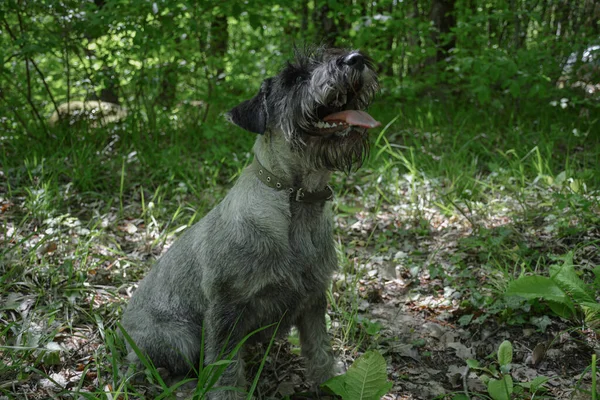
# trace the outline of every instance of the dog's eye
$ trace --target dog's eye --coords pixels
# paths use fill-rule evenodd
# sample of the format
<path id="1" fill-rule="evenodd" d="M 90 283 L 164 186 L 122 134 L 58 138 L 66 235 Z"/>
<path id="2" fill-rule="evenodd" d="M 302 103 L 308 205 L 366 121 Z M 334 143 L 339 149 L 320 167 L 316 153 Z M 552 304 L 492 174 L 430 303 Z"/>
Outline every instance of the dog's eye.
<path id="1" fill-rule="evenodd" d="M 295 84 L 299 84 L 306 80 L 306 77 L 303 75 L 298 75 L 295 80 Z"/>

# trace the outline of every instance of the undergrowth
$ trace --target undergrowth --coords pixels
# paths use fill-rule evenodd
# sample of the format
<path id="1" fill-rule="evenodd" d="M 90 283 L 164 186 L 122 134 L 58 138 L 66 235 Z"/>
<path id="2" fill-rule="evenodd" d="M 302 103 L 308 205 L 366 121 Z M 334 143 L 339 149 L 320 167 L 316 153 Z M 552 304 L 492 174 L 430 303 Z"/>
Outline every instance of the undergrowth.
<path id="1" fill-rule="evenodd" d="M 361 302 L 372 298 L 357 289 L 368 272 L 367 262 L 378 255 L 392 252 L 407 279 L 417 280 L 424 272 L 457 289 L 461 298 L 454 322 L 465 327 L 480 325 L 492 320 L 501 324 L 544 327 L 543 316 L 556 317 L 556 310 L 543 296 L 526 298 L 504 296 L 506 289 L 525 276 L 549 277 L 557 259 L 569 255 L 569 266 L 588 302 L 598 301 L 600 282 L 600 140 L 594 108 L 587 118 L 579 118 L 578 109 L 560 109 L 547 104 L 518 109 L 511 105 L 489 112 L 469 103 L 428 101 L 410 105 L 392 98 L 378 100 L 370 111 L 385 126 L 373 138 L 374 146 L 369 164 L 355 175 L 335 175 L 337 215 L 351 217 L 360 213 L 376 215 L 383 211 L 401 214 L 401 226 L 373 225 L 366 240 L 347 237 L 347 230 L 338 224 L 341 271 L 331 290 L 332 331 L 337 346 L 352 355 L 377 347 L 383 326 L 361 316 Z M 109 394 L 145 395 L 120 372 L 122 342 L 114 337 L 115 326 L 132 286 L 179 233 L 198 220 L 221 199 L 241 169 L 251 160 L 252 135 L 231 129 L 217 113 L 204 125 L 192 127 L 169 125 L 157 131 L 132 121 L 97 129 L 86 128 L 58 131 L 46 139 L 2 138 L 0 184 L 0 287 L 2 327 L 0 331 L 1 378 L 11 384 L 0 387 L 0 392 L 19 397 L 27 394 L 26 383 L 34 377 L 61 385 L 55 372 L 68 367 L 83 378 L 68 390 L 94 393 L 109 398 Z M 399 244 L 434 238 L 456 224 L 463 227 L 451 252 L 419 254 Z M 594 308 L 583 309 L 569 300 L 570 313 L 561 315 L 597 331 L 599 318 Z M 346 254 L 366 248 L 369 255 L 358 260 Z"/>

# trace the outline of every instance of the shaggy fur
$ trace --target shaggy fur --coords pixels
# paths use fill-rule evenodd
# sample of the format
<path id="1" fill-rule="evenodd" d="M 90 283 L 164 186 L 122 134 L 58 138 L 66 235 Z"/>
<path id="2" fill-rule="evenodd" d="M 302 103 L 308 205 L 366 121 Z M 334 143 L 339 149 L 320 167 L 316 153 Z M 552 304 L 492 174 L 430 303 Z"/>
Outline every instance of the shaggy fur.
<path id="1" fill-rule="evenodd" d="M 146 353 L 156 366 L 165 368 L 173 375 L 184 375 L 198 365 L 203 327 L 205 344 L 205 363 L 211 363 L 228 354 L 249 332 L 281 320 L 278 333 L 283 335 L 293 326 L 298 326 L 303 356 L 307 359 L 308 378 L 318 384 L 332 376 L 334 360 L 325 322 L 327 289 L 337 264 L 331 206 L 325 200 L 313 203 L 296 202 L 286 190 L 276 190 L 262 183 L 252 166 L 244 171 L 223 201 L 180 237 L 140 284 L 133 296 L 123 317 L 122 325 L 138 346 Z M 310 51 L 298 52 L 294 61 L 287 64 L 277 76 L 264 81 L 258 95 L 234 108 L 227 116 L 231 121 L 245 130 L 259 134 L 253 151 L 264 167 L 283 180 L 310 192 L 320 190 L 327 185 L 333 170 L 349 171 L 361 165 L 368 153 L 366 128 L 351 126 L 341 132 L 323 134 L 315 126 L 325 115 L 344 110 L 364 110 L 377 90 L 377 81 L 368 58 L 357 51 L 318 48 Z M 243 362 L 239 354 L 218 381 L 217 386 L 244 386 Z M 233 399 L 240 395 L 233 391 L 209 392 L 210 399 Z M 274 331 L 267 329 L 253 336 L 249 341 L 268 341 Z M 130 348 L 129 359 L 134 363 L 140 361 Z"/>

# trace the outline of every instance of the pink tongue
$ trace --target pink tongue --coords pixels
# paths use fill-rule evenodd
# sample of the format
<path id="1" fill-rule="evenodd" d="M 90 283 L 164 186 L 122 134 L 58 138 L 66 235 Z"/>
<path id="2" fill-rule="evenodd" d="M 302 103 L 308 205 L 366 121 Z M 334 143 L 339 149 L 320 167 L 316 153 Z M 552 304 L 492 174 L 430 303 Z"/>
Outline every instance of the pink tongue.
<path id="1" fill-rule="evenodd" d="M 377 127 L 381 125 L 381 123 L 377 121 L 367 113 L 363 111 L 350 110 L 343 111 L 331 114 L 323 118 L 324 121 L 342 121 L 350 125 L 358 126 L 366 128 L 373 128 Z"/>

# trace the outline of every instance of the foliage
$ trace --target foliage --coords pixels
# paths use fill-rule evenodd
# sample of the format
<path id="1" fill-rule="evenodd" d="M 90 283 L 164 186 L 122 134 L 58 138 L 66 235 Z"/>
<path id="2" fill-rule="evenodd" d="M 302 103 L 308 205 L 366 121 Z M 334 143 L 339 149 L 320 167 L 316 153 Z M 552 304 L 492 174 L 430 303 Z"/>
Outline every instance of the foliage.
<path id="1" fill-rule="evenodd" d="M 58 388 L 88 398 L 153 397 L 119 374 L 118 342 L 111 336 L 129 291 L 174 239 L 218 202 L 249 159 L 253 137 L 227 126 L 221 114 L 256 92 L 262 79 L 275 73 L 298 45 L 318 43 L 359 48 L 369 53 L 378 67 L 382 90 L 369 112 L 386 126 L 374 139 L 371 162 L 354 176 L 336 176 L 336 229 L 344 278 L 335 283 L 330 297 L 332 334 L 343 355 L 377 347 L 391 360 L 388 371 L 402 377 L 413 352 L 397 353 L 398 336 L 389 337 L 398 315 L 370 319 L 371 305 L 396 300 L 396 310 L 434 320 L 441 315 L 475 333 L 491 324 L 507 335 L 511 327 L 531 325 L 553 335 L 565 328 L 555 314 L 567 317 L 582 338 L 591 339 L 590 327 L 597 329 L 597 294 L 600 290 L 600 195 L 599 103 L 593 64 L 584 62 L 583 50 L 598 43 L 597 5 L 592 1 L 434 0 L 359 2 L 312 0 L 237 2 L 173 0 L 147 1 L 1 0 L 0 5 L 0 320 L 9 322 L 0 328 L 1 378 L 12 386 L 0 385 L 2 395 L 48 397 L 31 391 L 29 383 L 63 374 L 72 380 Z M 128 112 L 120 121 L 94 123 L 61 118 L 56 125 L 49 121 L 63 103 L 98 99 L 117 103 Z M 542 391 L 542 381 L 516 382 L 499 366 L 473 367 L 491 380 L 488 391 L 502 397 L 512 385 L 513 396 Z M 416 353 L 432 354 L 423 325 L 410 332 L 421 338 Z M 389 266 L 391 270 L 384 287 L 369 288 Z M 509 364 L 505 344 L 500 366 Z M 583 312 L 587 324 L 576 320 Z M 416 373 L 427 374 L 421 364 Z"/>
<path id="2" fill-rule="evenodd" d="M 488 393 L 493 400 L 509 400 L 513 398 L 513 393 L 518 395 L 518 398 L 527 398 L 524 393 L 527 392 L 532 396 L 545 392 L 544 385 L 549 379 L 540 375 L 529 382 L 515 383 L 510 373 L 513 356 L 513 348 L 511 342 L 507 341 L 503 341 L 499 346 L 496 357 L 498 368 L 494 365 L 485 366 L 481 366 L 477 360 L 471 359 L 467 359 L 467 364 L 471 370 L 477 371 L 482 374 L 479 377 L 487 386 Z"/>
<path id="3" fill-rule="evenodd" d="M 513 295 L 532 300 L 542 299 L 546 301 L 553 312 L 564 318 L 573 318 L 576 313 L 576 308 L 582 310 L 588 322 L 598 321 L 600 313 L 600 305 L 595 298 L 598 288 L 587 285 L 578 275 L 573 262 L 573 252 L 568 253 L 557 259 L 563 263 L 550 265 L 549 272 L 550 276 L 548 277 L 538 275 L 522 276 L 510 283 L 505 295 Z M 598 267 L 593 272 L 598 275 Z"/>
<path id="4" fill-rule="evenodd" d="M 596 369 L 597 367 L 596 360 L 597 362 L 597 355 L 593 353 L 592 357 L 591 368 L 592 384 L 591 388 L 592 394 L 592 400 L 596 400 L 597 396 L 598 396 L 597 377 Z"/>
<path id="5" fill-rule="evenodd" d="M 384 358 L 377 351 L 369 351 L 364 354 L 355 361 L 345 374 L 332 378 L 322 385 L 329 389 L 334 393 L 340 396 L 345 400 L 378 400 L 389 391 L 392 386 L 392 382 L 387 382 L 386 365 Z"/>
<path id="6" fill-rule="evenodd" d="M 285 3 L 265 1 L 248 4 L 170 0 L 151 2 L 140 0 L 125 2 L 107 0 L 91 2 L 44 0 L 31 3 L 9 0 L 0 4 L 1 25 L 5 35 L 0 36 L 0 76 L 5 78 L 0 88 L 4 131 L 16 140 L 47 139 L 56 135 L 46 118 L 62 103 L 93 98 L 122 103 L 128 110 L 130 123 L 140 126 L 140 131 L 157 134 L 183 123 L 202 128 L 202 133 L 209 139 L 215 135 L 203 123 L 219 114 L 238 99 L 248 97 L 266 76 L 274 73 L 294 44 L 317 43 L 364 48 L 377 60 L 383 81 L 384 93 L 403 99 L 448 88 L 467 102 L 499 109 L 522 106 L 521 101 L 546 102 L 552 100 L 559 80 L 577 81 L 576 76 L 565 76 L 565 66 L 569 58 L 578 62 L 570 66 L 573 75 L 581 64 L 577 55 L 597 42 L 598 26 L 594 23 L 589 2 L 563 2 L 548 0 L 531 5 L 523 1 L 510 1 L 422 0 L 414 2 L 353 3 L 297 0 Z M 585 106 L 597 108 L 597 104 L 588 102 Z"/>

